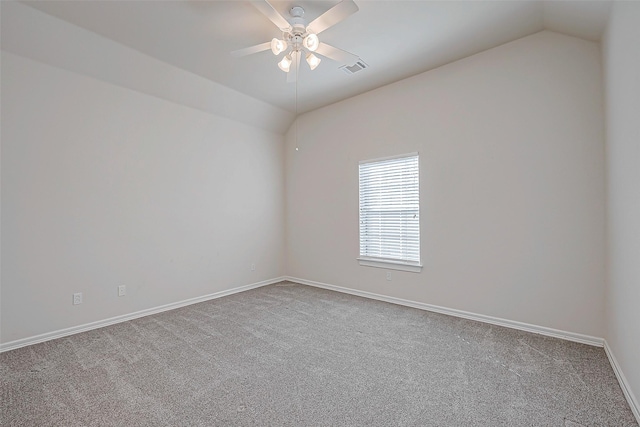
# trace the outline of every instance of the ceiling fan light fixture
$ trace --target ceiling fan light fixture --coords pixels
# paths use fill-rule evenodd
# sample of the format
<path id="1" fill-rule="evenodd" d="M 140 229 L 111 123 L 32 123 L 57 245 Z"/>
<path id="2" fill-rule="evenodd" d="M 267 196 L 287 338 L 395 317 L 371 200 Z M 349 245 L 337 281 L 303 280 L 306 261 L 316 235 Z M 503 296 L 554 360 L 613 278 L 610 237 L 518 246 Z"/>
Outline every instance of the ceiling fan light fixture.
<path id="1" fill-rule="evenodd" d="M 320 42 L 318 34 L 335 25 L 359 10 L 354 0 L 342 0 L 309 23 L 304 18 L 304 9 L 299 6 L 292 7 L 289 11 L 290 18 L 284 18 L 272 3 L 276 0 L 252 0 L 251 3 L 282 32 L 282 39 L 275 38 L 260 44 L 231 52 L 232 56 L 238 58 L 271 49 L 275 56 L 283 55 L 277 66 L 287 74 L 287 82 L 297 82 L 300 61 L 303 54 L 311 70 L 316 69 L 322 60 L 313 54 L 317 52 L 324 58 L 344 64 L 341 68 L 350 72 L 355 65 L 349 67 L 345 64 L 354 64 L 361 61 L 358 56 L 334 47 L 325 43 Z M 293 64 L 294 72 L 289 72 Z M 366 64 L 360 68 L 366 68 Z"/>
<path id="2" fill-rule="evenodd" d="M 312 33 L 310 33 L 304 38 L 303 42 L 303 46 L 307 49 L 312 52 L 315 52 L 319 45 L 319 39 L 317 35 Z"/>
<path id="3" fill-rule="evenodd" d="M 312 53 L 310 53 L 306 56 L 306 60 L 311 70 L 313 70 L 320 64 L 321 60 L 321 59 L 316 56 Z"/>
<path id="4" fill-rule="evenodd" d="M 285 51 L 287 47 L 287 43 L 286 41 L 277 39 L 278 38 L 273 38 L 271 42 L 271 49 L 274 54 L 274 55 L 278 55 L 284 51 Z"/>
<path id="5" fill-rule="evenodd" d="M 292 63 L 292 59 L 290 55 L 285 55 L 282 60 L 278 63 L 278 67 L 283 71 L 288 73 L 290 69 L 290 67 Z"/>

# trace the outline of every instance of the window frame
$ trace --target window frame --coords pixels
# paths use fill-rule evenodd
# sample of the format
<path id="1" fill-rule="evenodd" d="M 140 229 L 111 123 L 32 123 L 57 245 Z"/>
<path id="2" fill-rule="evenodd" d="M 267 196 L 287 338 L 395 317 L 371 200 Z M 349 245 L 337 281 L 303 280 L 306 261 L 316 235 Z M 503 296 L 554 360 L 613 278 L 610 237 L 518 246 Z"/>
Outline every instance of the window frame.
<path id="1" fill-rule="evenodd" d="M 359 255 L 357 259 L 360 265 L 364 266 L 404 271 L 420 273 L 423 266 L 421 261 L 420 222 L 420 186 L 419 182 L 420 172 L 420 157 L 418 152 L 412 152 L 393 156 L 359 161 L 358 166 L 358 217 Z M 368 256 L 362 254 L 362 200 L 361 165 L 366 164 L 383 162 L 391 160 L 406 158 L 412 158 L 417 157 L 418 171 L 418 181 L 417 185 L 418 193 L 418 261 L 396 258 Z"/>

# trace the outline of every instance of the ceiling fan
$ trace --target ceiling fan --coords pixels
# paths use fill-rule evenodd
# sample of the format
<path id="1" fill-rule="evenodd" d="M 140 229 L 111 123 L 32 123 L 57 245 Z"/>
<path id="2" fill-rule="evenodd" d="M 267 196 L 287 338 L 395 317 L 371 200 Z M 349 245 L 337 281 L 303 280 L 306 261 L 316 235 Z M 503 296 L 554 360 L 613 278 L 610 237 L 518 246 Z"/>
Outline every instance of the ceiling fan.
<path id="1" fill-rule="evenodd" d="M 271 49 L 274 55 L 286 54 L 278 64 L 279 68 L 287 73 L 287 82 L 296 82 L 301 57 L 303 54 L 312 71 L 318 66 L 321 61 L 315 54 L 328 58 L 344 65 L 353 65 L 361 58 L 353 54 L 319 41 L 318 34 L 338 23 L 359 10 L 353 0 L 343 0 L 307 25 L 304 16 L 304 9 L 299 6 L 292 7 L 289 12 L 292 17 L 288 20 L 279 13 L 268 0 L 250 2 L 282 31 L 282 39 L 274 38 L 268 42 L 237 50 L 230 53 L 235 57 L 240 57 L 264 51 Z"/>

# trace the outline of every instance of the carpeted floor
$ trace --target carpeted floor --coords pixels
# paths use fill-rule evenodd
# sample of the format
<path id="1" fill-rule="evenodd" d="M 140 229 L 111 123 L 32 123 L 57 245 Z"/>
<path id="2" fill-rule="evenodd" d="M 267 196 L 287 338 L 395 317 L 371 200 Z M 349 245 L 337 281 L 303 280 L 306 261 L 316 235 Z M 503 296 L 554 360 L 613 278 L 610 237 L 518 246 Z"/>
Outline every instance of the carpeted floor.
<path id="1" fill-rule="evenodd" d="M 300 426 L 344 426 L 355 425 L 396 426 L 637 426 L 603 349 L 329 291 L 286 282 L 0 354 L 1 426 L 222 426 L 245 425 Z"/>

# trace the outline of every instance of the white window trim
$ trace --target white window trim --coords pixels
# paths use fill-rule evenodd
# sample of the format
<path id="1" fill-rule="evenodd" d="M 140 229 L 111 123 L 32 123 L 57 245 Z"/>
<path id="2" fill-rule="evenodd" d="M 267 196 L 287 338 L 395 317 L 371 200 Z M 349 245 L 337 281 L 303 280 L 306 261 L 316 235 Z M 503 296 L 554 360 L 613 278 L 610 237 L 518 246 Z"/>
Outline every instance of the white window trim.
<path id="1" fill-rule="evenodd" d="M 363 164 L 374 163 L 382 161 L 399 159 L 409 157 L 419 156 L 419 152 L 410 152 L 408 153 L 402 154 L 371 159 L 363 160 L 359 161 L 359 164 Z"/>
<path id="2" fill-rule="evenodd" d="M 392 260 L 380 258 L 364 257 L 358 257 L 359 265 L 364 266 L 387 269 L 404 271 L 417 273 L 421 272 L 423 265 L 420 263 L 412 263 L 404 262 L 396 260 Z"/>
<path id="3" fill-rule="evenodd" d="M 421 272 L 423 265 L 421 261 L 404 261 L 396 259 L 380 258 L 364 256 L 359 256 L 357 259 L 360 265 L 370 267 L 418 273 Z M 359 161 L 359 165 L 365 164 L 414 156 L 419 156 L 419 152 L 412 152 L 403 154 Z"/>

